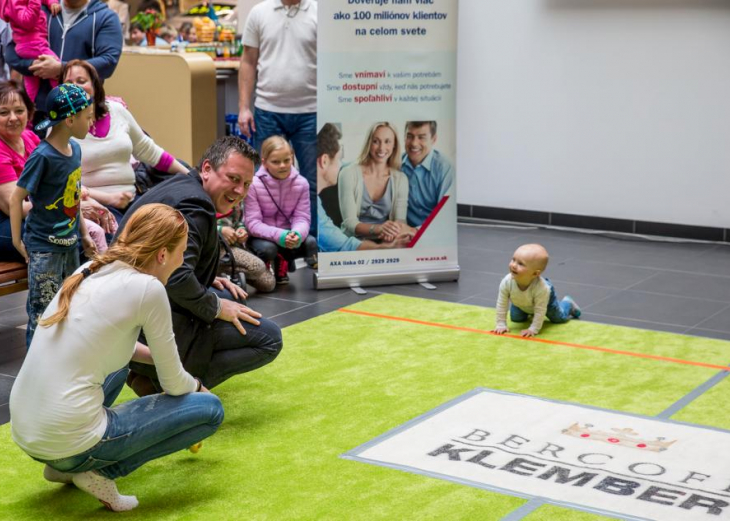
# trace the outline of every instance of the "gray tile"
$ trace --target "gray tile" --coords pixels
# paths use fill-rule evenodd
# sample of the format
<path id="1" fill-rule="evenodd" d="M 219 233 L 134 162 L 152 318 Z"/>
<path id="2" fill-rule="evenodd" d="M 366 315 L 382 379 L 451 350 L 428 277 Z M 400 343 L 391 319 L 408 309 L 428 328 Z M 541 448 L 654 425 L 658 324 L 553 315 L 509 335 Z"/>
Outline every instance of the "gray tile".
<path id="1" fill-rule="evenodd" d="M 636 285 L 630 289 L 634 290 L 689 297 L 730 303 L 730 277 L 680 272 L 660 272 L 655 276 Z"/>
<path id="2" fill-rule="evenodd" d="M 25 345 L 25 330 L 14 328 L 4 328 L 0 330 L 0 347 L 0 363 L 3 363 L 21 358 L 22 359 L 25 355 L 26 350 Z"/>
<path id="3" fill-rule="evenodd" d="M 685 334 L 692 336 L 702 337 L 722 340 L 726 340 L 730 341 L 730 332 L 726 331 L 725 332 L 706 329 L 700 328 L 692 328 L 685 332 Z M 730 362 L 730 343 L 728 343 L 728 362 Z"/>
<path id="4" fill-rule="evenodd" d="M 10 416 L 8 403 L 3 405 L 0 405 L 0 425 L 7 424 L 10 420 Z"/>
<path id="5" fill-rule="evenodd" d="M 708 314 L 706 319 L 695 326 L 699 328 L 723 332 L 730 332 L 730 308 L 722 309 L 722 305 L 716 307 L 714 314 L 712 313 Z"/>
<path id="6" fill-rule="evenodd" d="M 656 274 L 656 270 L 627 266 L 621 266 L 600 262 L 572 259 L 556 262 L 552 258 L 544 275 L 557 284 L 562 281 L 619 289 L 625 289 Z"/>
<path id="7" fill-rule="evenodd" d="M 26 310 L 25 303 L 21 305 L 14 305 L 6 307 L 4 305 L 6 303 L 1 303 L 3 304 L 0 308 L 0 327 L 16 327 L 20 325 L 27 324 L 28 318 Z"/>
<path id="8" fill-rule="evenodd" d="M 300 308 L 307 305 L 306 303 L 270 298 L 260 298 L 252 298 L 248 299 L 247 304 L 250 308 L 260 313 L 264 316 L 268 318 Z"/>
<path id="9" fill-rule="evenodd" d="M 685 332 L 687 328 L 671 324 L 664 324 L 611 316 L 600 315 L 584 312 L 579 320 L 583 321 L 599 323 L 609 325 L 613 325 L 629 327 L 646 330 L 667 332 L 680 334 Z"/>
<path id="10" fill-rule="evenodd" d="M 9 402 L 9 397 L 12 386 L 15 381 L 15 377 L 10 376 L 0 375 L 0 404 L 4 404 Z"/>
<path id="11" fill-rule="evenodd" d="M 14 357 L 5 362 L 0 363 L 0 375 L 13 376 L 17 376 L 18 373 L 23 363 L 26 351 L 24 348 L 17 353 L 16 352 Z"/>
<path id="12" fill-rule="evenodd" d="M 329 299 L 313 303 L 281 314 L 272 318 L 273 321 L 282 328 L 308 320 L 329 312 L 335 311 L 340 308 L 355 304 L 376 296 L 381 293 L 372 291 L 365 295 L 359 295 L 349 289 L 346 292 Z"/>
<path id="13" fill-rule="evenodd" d="M 470 247 L 460 247 L 458 253 L 458 263 L 461 269 L 485 272 L 489 272 L 497 274 L 502 273 L 506 274 L 513 250 L 508 252 Z"/>
<path id="14" fill-rule="evenodd" d="M 583 307 L 584 311 L 601 315 L 670 325 L 691 327 L 696 325 L 718 311 L 717 304 L 712 302 L 682 297 L 650 294 L 631 290 L 621 292 L 593 305 Z"/>

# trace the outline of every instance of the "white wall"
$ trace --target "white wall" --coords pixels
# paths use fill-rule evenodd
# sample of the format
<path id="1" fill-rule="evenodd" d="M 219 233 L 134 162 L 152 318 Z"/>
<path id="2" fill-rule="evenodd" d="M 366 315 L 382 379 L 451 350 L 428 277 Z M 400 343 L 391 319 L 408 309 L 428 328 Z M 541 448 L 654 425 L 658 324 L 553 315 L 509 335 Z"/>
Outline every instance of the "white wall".
<path id="1" fill-rule="evenodd" d="M 459 22 L 457 156 L 459 203 L 466 204 L 730 228 L 730 0 L 461 0 Z"/>

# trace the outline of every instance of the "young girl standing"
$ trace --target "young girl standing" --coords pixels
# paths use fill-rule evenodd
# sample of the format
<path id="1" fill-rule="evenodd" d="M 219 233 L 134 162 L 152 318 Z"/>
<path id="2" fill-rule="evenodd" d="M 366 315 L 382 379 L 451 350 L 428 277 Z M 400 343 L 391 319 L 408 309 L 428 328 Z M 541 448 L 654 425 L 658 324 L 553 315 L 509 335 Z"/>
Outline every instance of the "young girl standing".
<path id="1" fill-rule="evenodd" d="M 256 174 L 244 204 L 245 218 L 250 236 L 250 249 L 269 265 L 274 260 L 274 271 L 277 284 L 287 284 L 289 281 L 287 273 L 293 270 L 295 258 L 312 257 L 317 254 L 317 243 L 315 238 L 308 235 L 311 222 L 310 213 L 309 184 L 292 165 L 293 153 L 289 144 L 282 136 L 272 136 L 264 141 L 261 148 L 262 164 Z"/>
<path id="2" fill-rule="evenodd" d="M 47 26 L 47 19 L 41 7 L 43 5 L 48 8 L 52 15 L 57 15 L 61 10 L 59 0 L 0 0 L 0 17 L 10 25 L 16 46 L 16 52 L 20 58 L 35 60 L 44 54 L 58 59 L 54 52 L 49 48 Z M 24 80 L 25 88 L 31 100 L 35 101 L 40 84 L 41 78 L 34 76 L 25 76 Z M 55 87 L 59 82 L 53 80 L 51 84 Z"/>

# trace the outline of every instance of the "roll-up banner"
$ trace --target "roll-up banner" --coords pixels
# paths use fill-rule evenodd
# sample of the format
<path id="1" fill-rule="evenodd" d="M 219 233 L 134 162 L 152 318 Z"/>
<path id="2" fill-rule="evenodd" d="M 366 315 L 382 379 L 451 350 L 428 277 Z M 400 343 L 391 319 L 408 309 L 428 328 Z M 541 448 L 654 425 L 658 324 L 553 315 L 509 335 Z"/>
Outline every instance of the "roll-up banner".
<path id="1" fill-rule="evenodd" d="M 403 283 L 450 281 L 458 279 L 455 122 L 458 0 L 329 0 L 318 3 L 318 214 L 319 266 L 315 281 L 317 289 Z"/>

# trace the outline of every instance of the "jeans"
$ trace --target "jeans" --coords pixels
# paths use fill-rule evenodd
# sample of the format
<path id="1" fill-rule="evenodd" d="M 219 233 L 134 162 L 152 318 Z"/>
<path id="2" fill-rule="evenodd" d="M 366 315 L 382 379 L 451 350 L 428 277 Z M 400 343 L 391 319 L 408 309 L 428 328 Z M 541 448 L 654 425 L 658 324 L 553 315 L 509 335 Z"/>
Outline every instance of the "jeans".
<path id="1" fill-rule="evenodd" d="M 558 301 L 553 285 L 548 279 L 545 279 L 550 289 L 550 295 L 546 313 L 546 317 L 553 323 L 564 323 L 571 319 L 571 306 L 570 302 L 564 301 Z M 510 306 L 510 318 L 512 322 L 527 322 L 529 314 L 512 304 Z"/>
<path id="2" fill-rule="evenodd" d="M 316 240 L 310 234 L 298 248 L 292 249 L 284 248 L 266 239 L 254 238 L 250 239 L 249 245 L 254 254 L 265 262 L 273 262 L 279 252 L 289 263 L 298 258 L 305 258 L 314 256 L 317 252 L 317 244 Z"/>
<path id="3" fill-rule="evenodd" d="M 233 376 L 255 370 L 273 361 L 279 354 L 283 346 L 283 342 L 280 328 L 271 320 L 261 317 L 259 326 L 240 321 L 246 332 L 243 336 L 231 323 L 221 320 L 215 320 L 211 325 L 207 333 L 213 335 L 214 349 L 210 364 L 205 375 L 197 375 L 209 390 Z M 228 290 L 218 290 L 212 289 L 220 298 L 235 300 Z"/>
<path id="4" fill-rule="evenodd" d="M 12 242 L 11 223 L 9 218 L 0 211 L 0 259 L 4 262 L 16 261 L 17 262 L 25 262 L 23 258 L 14 246 Z M 24 225 L 25 221 L 22 222 L 21 229 L 21 238 L 24 234 Z"/>
<path id="5" fill-rule="evenodd" d="M 46 308 L 59 290 L 65 278 L 71 275 L 79 266 L 79 252 L 75 245 L 63 252 L 29 252 L 28 277 L 28 295 L 26 308 L 29 319 L 26 334 L 26 346 L 29 350 L 38 321 Z"/>
<path id="6" fill-rule="evenodd" d="M 300 173 L 309 182 L 311 222 L 310 234 L 316 238 L 317 234 L 316 173 L 316 159 L 317 155 L 316 146 L 316 113 L 290 114 L 266 111 L 255 107 L 254 116 L 256 131 L 253 135 L 254 148 L 260 152 L 262 143 L 269 137 L 273 135 L 280 135 L 290 141 L 297 159 Z"/>
<path id="7" fill-rule="evenodd" d="M 125 476 L 147 462 L 189 447 L 213 434 L 224 420 L 223 407 L 218 397 L 210 393 L 196 392 L 178 396 L 156 394 L 133 400 L 109 409 L 122 389 L 129 369 L 125 367 L 107 376 L 103 386 L 108 424 L 102 439 L 93 447 L 82 453 L 58 460 L 39 460 L 62 472 L 79 473 L 93 470 L 110 479 Z"/>

